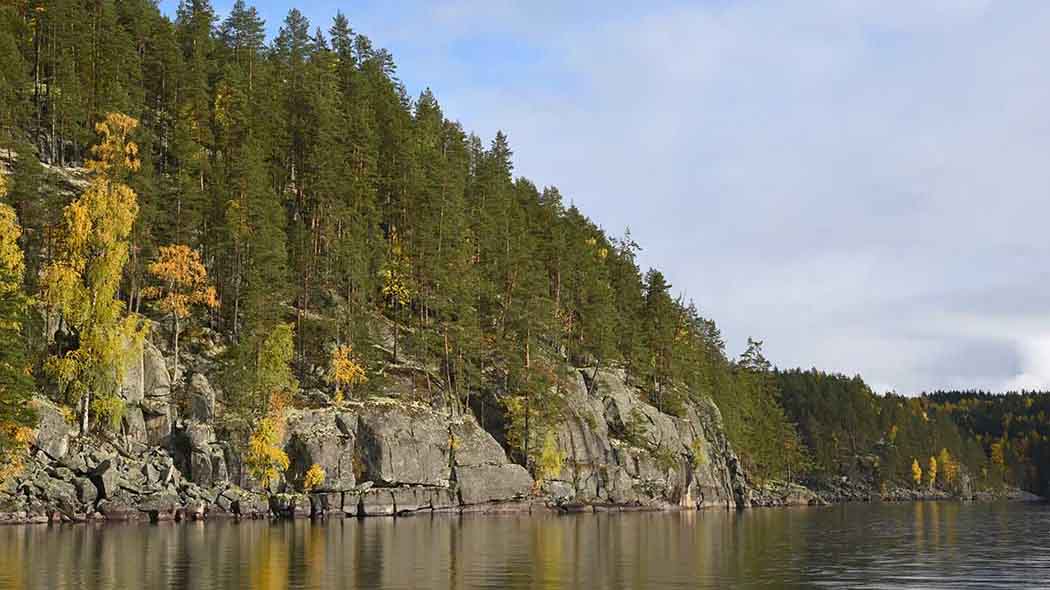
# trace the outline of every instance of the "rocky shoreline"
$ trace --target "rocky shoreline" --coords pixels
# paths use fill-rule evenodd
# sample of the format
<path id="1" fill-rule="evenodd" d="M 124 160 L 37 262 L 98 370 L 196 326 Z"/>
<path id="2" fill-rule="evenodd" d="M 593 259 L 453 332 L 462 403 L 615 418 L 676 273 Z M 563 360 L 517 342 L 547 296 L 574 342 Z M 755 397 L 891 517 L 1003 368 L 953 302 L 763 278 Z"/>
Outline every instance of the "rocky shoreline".
<path id="1" fill-rule="evenodd" d="M 556 433 L 557 447 L 565 454 L 556 474 L 539 483 L 509 458 L 505 449 L 469 409 L 457 412 L 411 400 L 411 378 L 392 384 L 389 397 L 333 405 L 318 394 L 318 403 L 288 412 L 282 445 L 291 463 L 278 482 L 265 489 L 245 474 L 240 456 L 216 434 L 215 419 L 222 411 L 221 394 L 213 389 L 204 370 L 196 370 L 187 379 L 185 415 L 178 415 L 161 352 L 149 344 L 127 374 L 122 392 L 127 406 L 118 435 L 80 438 L 60 408 L 46 401 L 37 401 L 40 423 L 22 472 L 0 483 L 0 524 L 106 521 L 181 521 L 226 518 L 327 518 L 522 512 L 566 513 L 653 510 L 739 509 L 763 506 L 819 505 L 846 501 L 950 499 L 945 493 L 896 490 L 884 497 L 863 484 L 844 481 L 814 490 L 795 484 L 750 484 L 725 435 L 718 409 L 711 402 L 691 404 L 681 417 L 664 414 L 642 400 L 617 370 L 578 371 L 566 394 L 567 417 Z M 305 474 L 314 465 L 324 470 L 324 482 L 305 492 Z"/>

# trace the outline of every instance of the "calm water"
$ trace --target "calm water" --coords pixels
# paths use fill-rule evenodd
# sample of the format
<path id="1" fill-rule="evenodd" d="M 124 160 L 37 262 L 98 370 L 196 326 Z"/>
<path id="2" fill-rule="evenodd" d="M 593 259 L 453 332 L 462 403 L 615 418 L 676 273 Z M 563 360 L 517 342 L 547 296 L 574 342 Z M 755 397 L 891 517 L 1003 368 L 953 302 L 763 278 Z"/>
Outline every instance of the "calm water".
<path id="1" fill-rule="evenodd" d="M 522 516 L 432 517 L 333 521 L 319 525 L 308 522 L 215 522 L 200 524 L 0 527 L 0 588 L 184 588 L 205 589 L 248 588 L 271 589 L 328 588 L 713 588 L 720 587 L 979 588 L 1050 587 L 1050 505 L 921 503 L 721 512 L 590 515 L 535 517 Z"/>

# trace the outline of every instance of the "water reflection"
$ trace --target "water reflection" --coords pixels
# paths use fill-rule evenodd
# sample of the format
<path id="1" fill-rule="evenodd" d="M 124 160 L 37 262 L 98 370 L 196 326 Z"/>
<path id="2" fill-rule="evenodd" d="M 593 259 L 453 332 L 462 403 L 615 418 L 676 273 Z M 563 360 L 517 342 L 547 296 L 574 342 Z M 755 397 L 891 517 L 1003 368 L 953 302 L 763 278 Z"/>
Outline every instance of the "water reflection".
<path id="1" fill-rule="evenodd" d="M 962 505 L 949 502 L 891 505 L 863 505 L 800 509 L 580 515 L 560 517 L 500 516 L 451 516 L 312 522 L 222 522 L 150 525 L 96 525 L 0 527 L 0 588 L 253 588 L 277 590 L 311 588 L 469 588 L 556 589 L 560 588 L 799 587 L 825 586 L 865 588 L 934 587 L 1040 587 L 1050 576 L 1049 508 L 1042 505 Z"/>

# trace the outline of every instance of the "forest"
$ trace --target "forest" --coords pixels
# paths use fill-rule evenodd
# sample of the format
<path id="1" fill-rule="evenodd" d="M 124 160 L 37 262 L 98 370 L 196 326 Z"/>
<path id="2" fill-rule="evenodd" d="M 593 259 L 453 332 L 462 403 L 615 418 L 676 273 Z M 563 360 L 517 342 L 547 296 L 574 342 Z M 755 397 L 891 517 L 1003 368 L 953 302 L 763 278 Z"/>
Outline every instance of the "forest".
<path id="1" fill-rule="evenodd" d="M 305 390 L 324 390 L 336 401 L 381 395 L 391 368 L 413 363 L 437 368 L 426 401 L 464 408 L 497 402 L 498 425 L 519 462 L 534 471 L 542 461 L 547 431 L 564 416 L 558 385 L 570 368 L 621 368 L 651 404 L 667 414 L 680 414 L 692 398 L 710 398 L 721 410 L 730 439 L 753 478 L 803 481 L 852 471 L 859 462 L 873 462 L 880 479 L 904 485 L 952 486 L 953 465 L 965 467 L 983 485 L 1015 484 L 1043 492 L 1045 397 L 941 393 L 917 398 L 875 395 L 859 377 L 774 369 L 754 339 L 740 358 L 730 358 L 719 328 L 693 302 L 681 298 L 660 270 L 639 268 L 638 245 L 625 227 L 609 233 L 572 205 L 558 189 L 515 176 L 510 139 L 503 133 L 484 140 L 445 116 L 433 91 L 412 92 L 399 80 L 393 56 L 357 30 L 341 12 L 329 23 L 311 23 L 293 8 L 270 39 L 256 10 L 240 0 L 223 16 L 206 0 L 183 0 L 171 19 L 151 0 L 3 0 L 0 15 L 0 447 L 22 446 L 34 419 L 26 401 L 40 394 L 63 406 L 85 434 L 119 427 L 121 408 L 116 389 L 127 344 L 146 337 L 163 339 L 178 383 L 180 350 L 209 340 L 223 344 L 224 435 L 241 446 L 262 475 L 282 465 L 274 444 L 282 407 L 299 403 Z"/>

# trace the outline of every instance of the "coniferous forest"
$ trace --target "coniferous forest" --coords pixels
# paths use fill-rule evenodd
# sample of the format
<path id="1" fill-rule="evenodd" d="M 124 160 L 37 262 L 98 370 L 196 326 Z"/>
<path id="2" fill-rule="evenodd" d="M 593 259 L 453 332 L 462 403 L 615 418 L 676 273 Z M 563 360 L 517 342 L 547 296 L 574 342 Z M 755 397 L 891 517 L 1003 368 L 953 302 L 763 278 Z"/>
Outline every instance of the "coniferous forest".
<path id="1" fill-rule="evenodd" d="M 337 401 L 382 396 L 390 374 L 406 366 L 431 367 L 422 389 L 448 407 L 471 408 L 529 470 L 543 469 L 545 433 L 564 417 L 559 384 L 571 368 L 618 369 L 661 412 L 678 416 L 697 398 L 712 400 L 721 411 L 729 438 L 752 479 L 809 482 L 865 470 L 884 483 L 952 487 L 964 469 L 980 487 L 1018 486 L 1045 494 L 1050 479 L 1045 395 L 945 393 L 916 397 L 875 395 L 859 377 L 773 368 L 754 339 L 740 358 L 729 358 L 720 330 L 658 270 L 638 267 L 639 246 L 625 228 L 600 228 L 554 187 L 515 176 L 511 137 L 480 138 L 444 115 L 434 93 L 404 87 L 392 55 L 355 28 L 348 14 L 314 24 L 293 8 L 270 39 L 255 9 L 238 0 L 228 15 L 218 15 L 207 0 L 184 0 L 170 19 L 150 0 L 4 0 L 0 15 L 0 444 L 12 457 L 35 420 L 27 400 L 41 395 L 61 406 L 84 433 L 118 428 L 122 411 L 118 388 L 122 350 L 139 339 L 161 340 L 177 382 L 181 351 L 206 345 L 222 346 L 223 432 L 262 473 L 283 466 L 274 444 L 278 411 L 317 389 Z"/>

